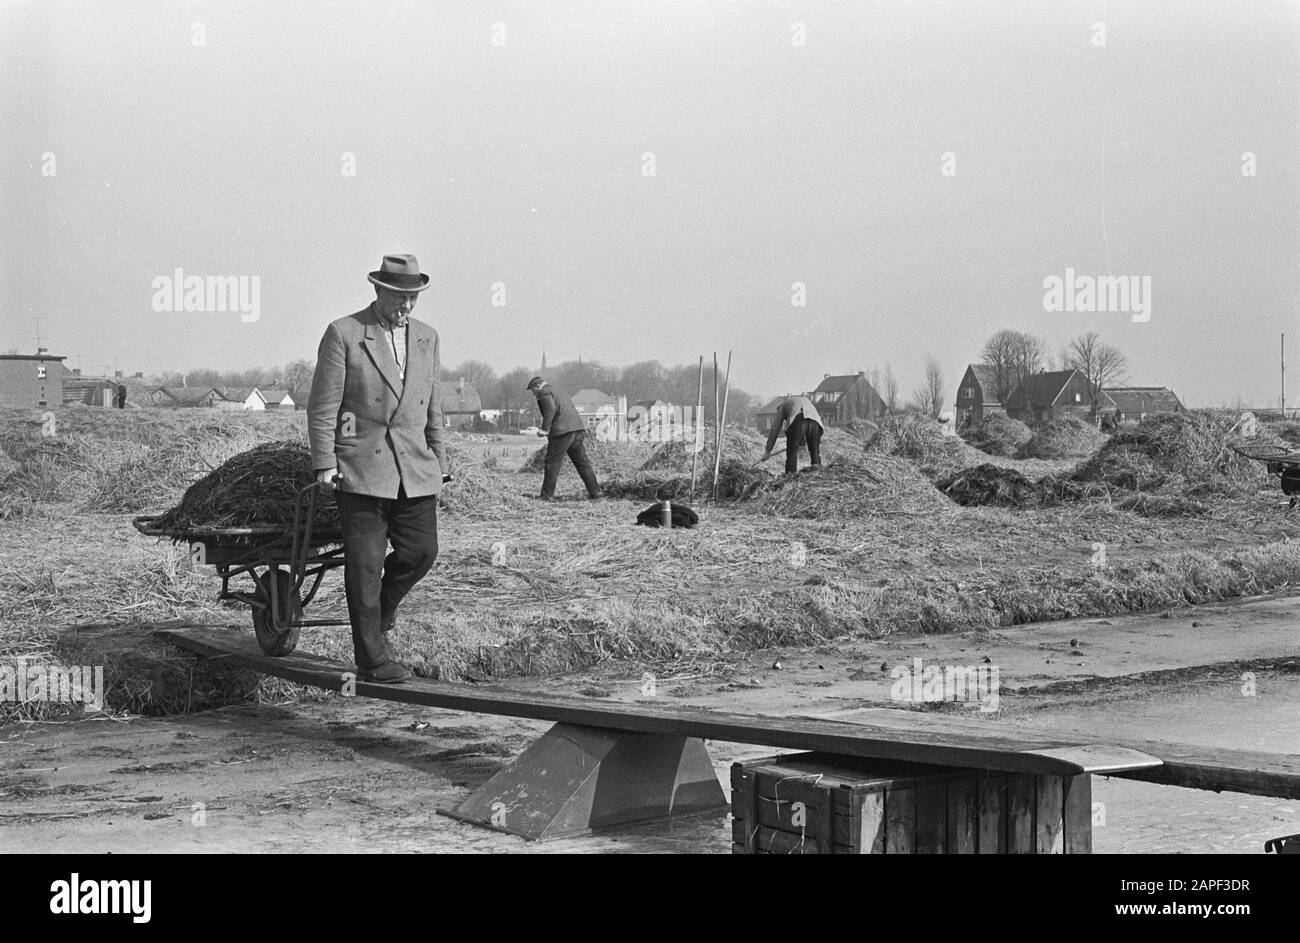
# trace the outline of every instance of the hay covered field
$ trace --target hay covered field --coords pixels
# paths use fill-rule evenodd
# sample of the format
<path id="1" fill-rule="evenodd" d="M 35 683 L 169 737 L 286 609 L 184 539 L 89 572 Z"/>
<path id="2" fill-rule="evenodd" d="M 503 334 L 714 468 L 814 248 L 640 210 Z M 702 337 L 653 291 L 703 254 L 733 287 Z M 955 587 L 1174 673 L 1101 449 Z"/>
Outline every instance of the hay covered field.
<path id="1" fill-rule="evenodd" d="M 594 444 L 592 451 L 610 499 L 589 503 L 571 466 L 560 479 L 561 502 L 535 502 L 541 471 L 518 443 L 451 438 L 454 481 L 440 519 L 440 561 L 404 604 L 395 641 L 400 656 L 422 674 L 454 680 L 553 674 L 615 659 L 632 676 L 649 667 L 664 678 L 709 676 L 747 652 L 904 632 L 934 633 L 1203 602 L 1284 588 L 1300 570 L 1300 524 L 1260 465 L 1229 452 L 1233 417 L 1195 411 L 1125 428 L 1081 457 L 1020 459 L 984 453 L 913 416 L 826 434 L 824 469 L 783 478 L 780 454 L 758 468 L 763 443 L 756 432 L 729 430 L 720 503 L 694 502 L 703 519 L 697 529 L 666 531 L 635 526 L 636 514 L 658 495 L 683 496 L 692 456 L 680 446 Z M 42 438 L 38 412 L 0 411 L 0 661 L 19 657 L 104 667 L 110 709 L 162 715 L 251 700 L 310 695 L 288 683 L 204 667 L 151 638 L 156 623 L 178 618 L 250 628 L 248 608 L 213 601 L 220 584 L 211 568 L 192 563 L 184 547 L 139 535 L 130 518 L 175 506 L 191 482 L 259 443 L 304 441 L 304 414 L 213 413 L 205 410 L 106 410 L 67 407 L 59 412 L 57 436 Z M 298 648 L 351 661 L 347 628 L 307 628 Z M 345 612 L 341 571 L 333 571 L 306 617 L 336 617 Z M 0 720 L 52 716 L 61 706 L 0 704 Z M 701 457 L 701 472 L 714 464 L 711 446 Z"/>

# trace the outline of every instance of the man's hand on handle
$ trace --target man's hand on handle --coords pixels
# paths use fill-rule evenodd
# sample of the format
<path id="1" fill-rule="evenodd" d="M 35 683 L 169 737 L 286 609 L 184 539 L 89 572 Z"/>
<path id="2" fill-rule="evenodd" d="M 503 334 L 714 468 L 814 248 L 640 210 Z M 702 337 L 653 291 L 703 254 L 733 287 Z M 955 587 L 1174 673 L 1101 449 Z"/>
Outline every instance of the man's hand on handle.
<path id="1" fill-rule="evenodd" d="M 337 468 L 319 470 L 316 474 L 316 480 L 320 484 L 327 490 L 334 490 L 338 483 L 343 477 Z"/>

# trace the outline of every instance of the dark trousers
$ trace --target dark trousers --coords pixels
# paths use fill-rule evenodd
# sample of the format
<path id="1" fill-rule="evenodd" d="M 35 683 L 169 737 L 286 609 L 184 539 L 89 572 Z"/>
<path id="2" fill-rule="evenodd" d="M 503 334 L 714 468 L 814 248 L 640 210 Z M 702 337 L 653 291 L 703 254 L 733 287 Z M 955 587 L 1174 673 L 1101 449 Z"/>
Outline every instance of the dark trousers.
<path id="1" fill-rule="evenodd" d="M 586 453 L 584 444 L 585 432 L 581 430 L 549 438 L 545 460 L 545 466 L 541 497 L 548 498 L 553 497 L 564 456 L 568 455 L 591 497 L 599 497 L 600 490 L 594 469 Z"/>
<path id="2" fill-rule="evenodd" d="M 817 466 L 821 465 L 820 452 L 820 441 L 822 434 L 822 427 L 817 422 L 806 419 L 801 415 L 794 418 L 788 425 L 787 436 L 785 472 L 791 475 L 798 470 L 798 451 L 806 442 L 812 465 Z"/>
<path id="3" fill-rule="evenodd" d="M 345 587 L 357 667 L 365 669 L 375 668 L 395 658 L 381 627 L 385 621 L 394 617 L 399 603 L 416 583 L 428 573 L 438 554 L 437 529 L 437 495 L 409 499 L 402 489 L 395 500 L 338 491 L 336 495 L 343 535 Z M 390 541 L 393 549 L 385 558 L 385 551 Z"/>

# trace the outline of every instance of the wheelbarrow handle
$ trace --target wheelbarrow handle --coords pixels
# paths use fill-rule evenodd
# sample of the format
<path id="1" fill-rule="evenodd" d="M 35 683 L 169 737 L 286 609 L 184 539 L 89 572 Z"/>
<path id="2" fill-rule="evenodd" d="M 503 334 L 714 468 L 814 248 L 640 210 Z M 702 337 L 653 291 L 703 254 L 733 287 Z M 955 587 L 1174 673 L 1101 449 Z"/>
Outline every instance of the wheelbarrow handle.
<path id="1" fill-rule="evenodd" d="M 1264 846 L 1265 853 L 1288 854 L 1300 854 L 1300 833 L 1267 840 Z"/>

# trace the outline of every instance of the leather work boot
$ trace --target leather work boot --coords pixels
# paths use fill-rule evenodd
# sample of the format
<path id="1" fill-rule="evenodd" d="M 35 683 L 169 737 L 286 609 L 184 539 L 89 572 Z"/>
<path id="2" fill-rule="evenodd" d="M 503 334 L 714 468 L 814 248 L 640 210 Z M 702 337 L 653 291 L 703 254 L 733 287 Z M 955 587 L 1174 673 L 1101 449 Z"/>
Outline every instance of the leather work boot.
<path id="1" fill-rule="evenodd" d="M 389 684 L 398 684 L 410 680 L 413 676 L 410 670 L 396 661 L 389 661 L 375 668 L 369 669 L 358 668 L 358 680 L 374 683 Z"/>

